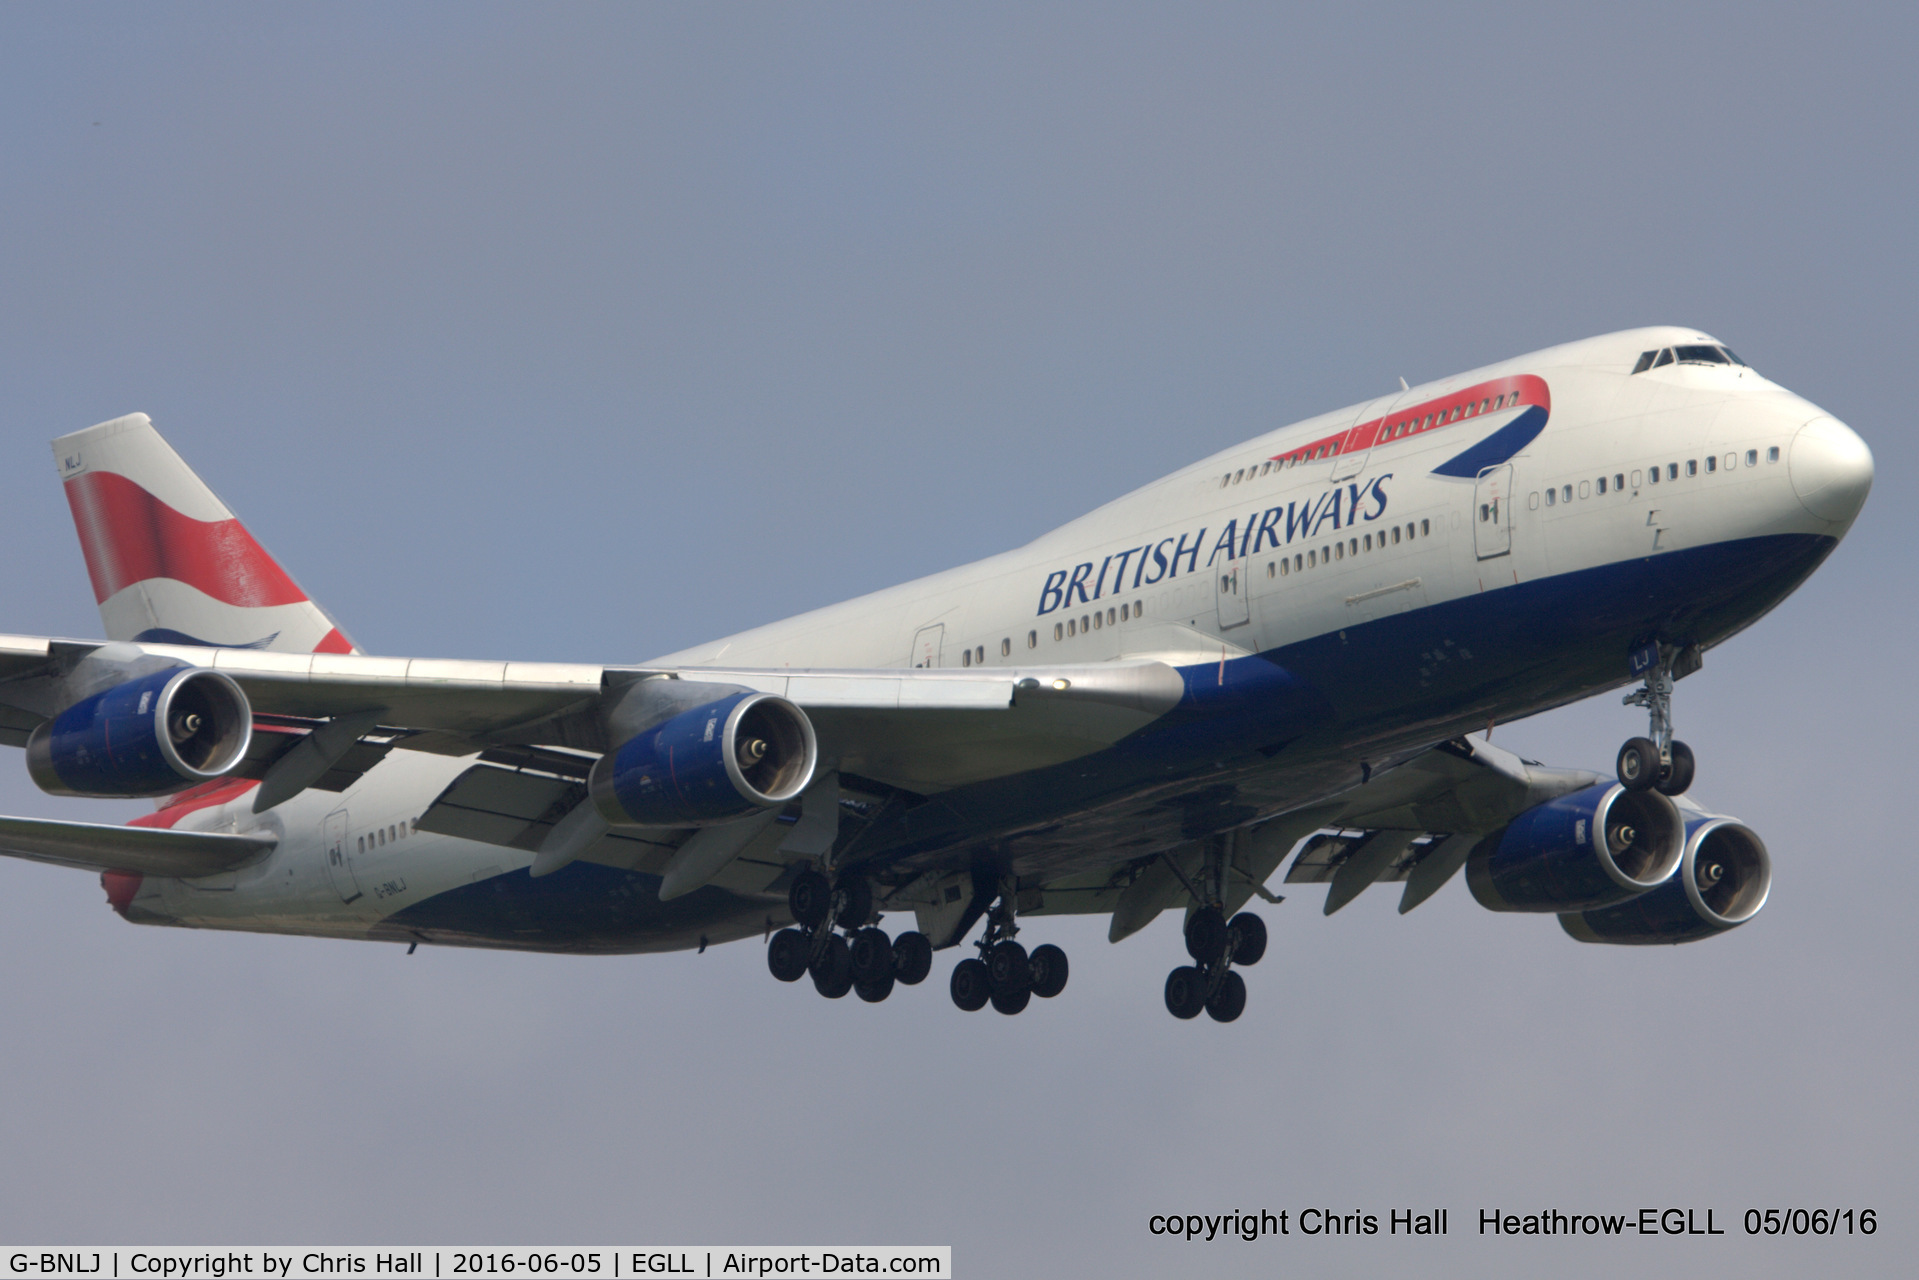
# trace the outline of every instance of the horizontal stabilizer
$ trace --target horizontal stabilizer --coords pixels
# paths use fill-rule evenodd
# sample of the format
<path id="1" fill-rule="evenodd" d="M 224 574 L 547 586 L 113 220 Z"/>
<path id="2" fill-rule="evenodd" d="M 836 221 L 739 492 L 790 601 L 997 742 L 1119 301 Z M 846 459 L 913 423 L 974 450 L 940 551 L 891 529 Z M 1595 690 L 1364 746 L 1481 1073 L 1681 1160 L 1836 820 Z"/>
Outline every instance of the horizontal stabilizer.
<path id="1" fill-rule="evenodd" d="M 211 833 L 9 817 L 0 817 L 0 855 L 90 870 L 122 870 L 162 877 L 192 878 L 230 870 L 269 852 L 277 842 L 273 837 Z"/>

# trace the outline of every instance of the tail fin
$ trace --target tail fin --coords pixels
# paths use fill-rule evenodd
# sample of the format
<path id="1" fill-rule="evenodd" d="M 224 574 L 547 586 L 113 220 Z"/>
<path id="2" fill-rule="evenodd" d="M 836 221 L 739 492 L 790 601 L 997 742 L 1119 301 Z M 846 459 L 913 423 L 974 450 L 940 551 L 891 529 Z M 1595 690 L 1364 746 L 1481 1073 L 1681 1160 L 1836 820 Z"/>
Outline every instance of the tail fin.
<path id="1" fill-rule="evenodd" d="M 154 429 L 147 415 L 135 413 L 58 438 L 52 445 L 109 640 L 254 648 L 282 652 L 358 652 L 357 647 L 302 590 Z"/>

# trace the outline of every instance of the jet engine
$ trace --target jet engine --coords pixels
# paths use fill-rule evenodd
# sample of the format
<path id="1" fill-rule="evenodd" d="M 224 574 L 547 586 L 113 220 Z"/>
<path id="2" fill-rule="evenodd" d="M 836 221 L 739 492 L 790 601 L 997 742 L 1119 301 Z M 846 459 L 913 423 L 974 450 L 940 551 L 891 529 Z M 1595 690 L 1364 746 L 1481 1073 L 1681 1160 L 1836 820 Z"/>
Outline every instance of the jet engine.
<path id="1" fill-rule="evenodd" d="M 1655 791 L 1630 792 L 1617 784 L 1598 784 L 1538 805 L 1517 816 L 1503 831 L 1483 841 L 1469 856 L 1466 868 L 1469 888 L 1481 905 L 1496 911 L 1565 912 L 1598 908 L 1638 897 L 1668 881 L 1681 861 L 1686 837 L 1681 815 L 1671 799 Z"/>
<path id="2" fill-rule="evenodd" d="M 225 775 L 243 758 L 251 741 L 252 715 L 246 696 L 231 678 L 217 671 L 180 667 L 149 672 L 114 684 L 77 701 L 34 730 L 26 748 L 30 776 L 43 791 L 60 795 L 124 798 L 163 795 Z"/>
<path id="3" fill-rule="evenodd" d="M 1603 908 L 1560 915 L 1564 931 L 1580 941 L 1634 945 L 1673 944 L 1705 938 L 1745 923 L 1763 907 L 1769 892 L 1771 871 L 1768 851 L 1757 834 L 1730 818 L 1688 815 L 1688 836 L 1678 873 L 1671 881 L 1632 900 Z"/>
<path id="4" fill-rule="evenodd" d="M 596 763 L 589 777 L 590 794 L 602 817 L 615 826 L 704 826 L 734 821 L 795 799 L 811 782 L 818 757 L 814 730 L 799 706 L 770 694 L 737 691 L 675 713 L 630 737 Z"/>

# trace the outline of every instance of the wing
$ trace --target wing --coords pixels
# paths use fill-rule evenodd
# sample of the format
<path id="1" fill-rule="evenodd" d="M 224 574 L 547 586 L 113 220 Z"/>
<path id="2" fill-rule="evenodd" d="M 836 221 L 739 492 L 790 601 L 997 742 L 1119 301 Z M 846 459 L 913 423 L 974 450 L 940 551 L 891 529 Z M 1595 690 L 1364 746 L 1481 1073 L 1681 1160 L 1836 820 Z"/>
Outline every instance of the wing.
<path id="1" fill-rule="evenodd" d="M 462 755 L 504 745 L 575 746 L 592 737 L 590 722 L 607 697 L 647 678 L 688 679 L 778 694 L 801 706 L 815 722 L 823 754 L 849 772 L 921 794 L 1071 759 L 1109 745 L 1149 723 L 1181 701 L 1185 684 L 1176 669 L 1160 661 L 1140 661 L 1030 668 L 815 670 L 703 667 L 663 668 L 370 657 L 358 654 L 291 654 L 191 646 L 114 644 L 115 656 L 160 658 L 227 673 L 242 687 L 256 712 L 314 723 L 354 720 L 386 732 L 392 746 Z M 22 746 L 33 727 L 60 710 L 60 679 L 101 644 L 0 635 L 0 740 Z M 342 749 L 368 735 L 347 737 Z"/>
<path id="2" fill-rule="evenodd" d="M 265 837 L 4 817 L 0 817 L 0 855 L 83 869 L 133 871 L 161 877 L 197 877 L 227 871 L 268 853 L 277 841 Z"/>
<path id="3" fill-rule="evenodd" d="M 1231 834 L 1224 905 L 1230 915 L 1259 892 L 1293 850 L 1306 840 L 1285 876 L 1285 883 L 1328 883 L 1325 913 L 1332 915 L 1377 881 L 1406 882 L 1399 911 L 1410 911 L 1448 882 L 1480 840 L 1536 805 L 1603 780 L 1597 773 L 1539 765 L 1483 741 L 1461 738 L 1421 751 L 1344 793 L 1269 819 Z M 1196 842 L 1037 887 L 1030 913 L 1112 913 L 1109 938 L 1115 942 L 1141 929 L 1165 909 L 1190 905 L 1207 850 Z"/>

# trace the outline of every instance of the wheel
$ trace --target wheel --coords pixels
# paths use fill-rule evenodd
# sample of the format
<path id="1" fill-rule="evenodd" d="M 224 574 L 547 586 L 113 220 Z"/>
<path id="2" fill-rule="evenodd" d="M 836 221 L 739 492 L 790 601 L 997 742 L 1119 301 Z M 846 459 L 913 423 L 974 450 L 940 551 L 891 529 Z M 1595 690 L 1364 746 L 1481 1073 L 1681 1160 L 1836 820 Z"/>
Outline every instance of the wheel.
<path id="1" fill-rule="evenodd" d="M 1046 944 L 1034 949 L 1029 958 L 1031 973 L 1030 991 L 1035 995 L 1049 999 L 1058 995 L 1065 987 L 1068 977 L 1068 962 L 1066 954 L 1061 948 L 1051 944 Z"/>
<path id="2" fill-rule="evenodd" d="M 1618 782 L 1629 791 L 1643 791 L 1653 787 L 1658 778 L 1661 766 L 1657 746 L 1648 738 L 1636 737 L 1627 740 L 1622 746 L 1617 757 L 1616 770 Z"/>
<path id="3" fill-rule="evenodd" d="M 1186 945 L 1190 956 L 1201 965 L 1212 964 L 1224 956 L 1227 943 L 1226 923 L 1221 909 L 1216 906 L 1207 906 L 1193 913 L 1188 919 L 1185 926 Z"/>
<path id="4" fill-rule="evenodd" d="M 893 940 L 895 974 L 898 982 L 907 985 L 916 985 L 924 980 L 930 972 L 933 956 L 933 950 L 929 939 L 923 934 L 916 931 L 906 931 Z"/>
<path id="5" fill-rule="evenodd" d="M 1246 1001 L 1246 989 L 1244 981 L 1240 974 L 1230 970 L 1223 975 L 1217 988 L 1205 1002 L 1206 1011 L 1211 1018 L 1222 1023 L 1233 1022 L 1243 1012 Z"/>
<path id="6" fill-rule="evenodd" d="M 1165 985 L 1165 1002 L 1168 1009 L 1175 1017 L 1185 1020 L 1195 1017 L 1205 1005 L 1205 980 L 1201 970 L 1192 966 L 1183 966 L 1172 970 Z"/>
<path id="7" fill-rule="evenodd" d="M 852 988 L 860 1000 L 869 1003 L 877 1003 L 883 1001 L 892 993 L 895 983 L 895 975 L 889 970 L 879 974 L 855 979 Z"/>
<path id="8" fill-rule="evenodd" d="M 1655 785 L 1657 790 L 1668 796 L 1679 796 L 1689 788 L 1694 779 L 1695 771 L 1695 760 L 1691 750 L 1684 742 L 1674 741 L 1671 745 L 1671 762 Z"/>
<path id="9" fill-rule="evenodd" d="M 825 922 L 830 905 L 831 889 L 825 877 L 818 872 L 807 870 L 796 875 L 789 888 L 789 909 L 794 919 L 803 929 L 816 929 Z"/>
<path id="10" fill-rule="evenodd" d="M 1030 1001 L 1032 994 L 1031 989 L 1023 987 L 1012 991 L 998 992 L 992 995 L 991 1002 L 996 1011 L 1005 1015 L 1016 1015 L 1025 1009 Z"/>
<path id="11" fill-rule="evenodd" d="M 994 945 L 988 953 L 985 962 L 988 968 L 993 991 L 997 993 L 1025 989 L 1032 980 L 1031 966 L 1025 948 L 1010 938 Z"/>
<path id="12" fill-rule="evenodd" d="M 870 883 L 862 876 L 849 876 L 841 880 L 839 887 L 842 897 L 840 907 L 836 916 L 836 923 L 846 930 L 856 930 L 867 924 L 873 914 L 873 895 Z"/>
<path id="13" fill-rule="evenodd" d="M 811 972 L 816 990 L 829 999 L 842 998 L 851 988 L 853 983 L 850 950 L 845 939 L 838 935 L 830 935 L 823 951 L 812 963 Z"/>
<path id="14" fill-rule="evenodd" d="M 875 927 L 860 929 L 853 937 L 850 944 L 850 960 L 856 981 L 874 982 L 883 977 L 887 978 L 889 990 L 894 973 L 894 955 L 892 943 L 883 930 Z"/>
<path id="15" fill-rule="evenodd" d="M 984 1007 L 990 996 L 991 984 L 986 965 L 978 959 L 970 958 L 958 962 L 953 971 L 950 982 L 950 994 L 956 1006 L 968 1012 L 976 1011 Z"/>
<path id="16" fill-rule="evenodd" d="M 1235 964 L 1249 966 L 1256 964 L 1266 952 L 1268 941 L 1267 929 L 1262 918 L 1250 912 L 1242 912 L 1235 915 L 1228 923 L 1232 959 Z"/>
<path id="17" fill-rule="evenodd" d="M 810 948 L 809 938 L 798 929 L 783 929 L 774 935 L 769 944 L 767 955 L 769 969 L 776 979 L 788 983 L 796 981 L 807 972 Z"/>

